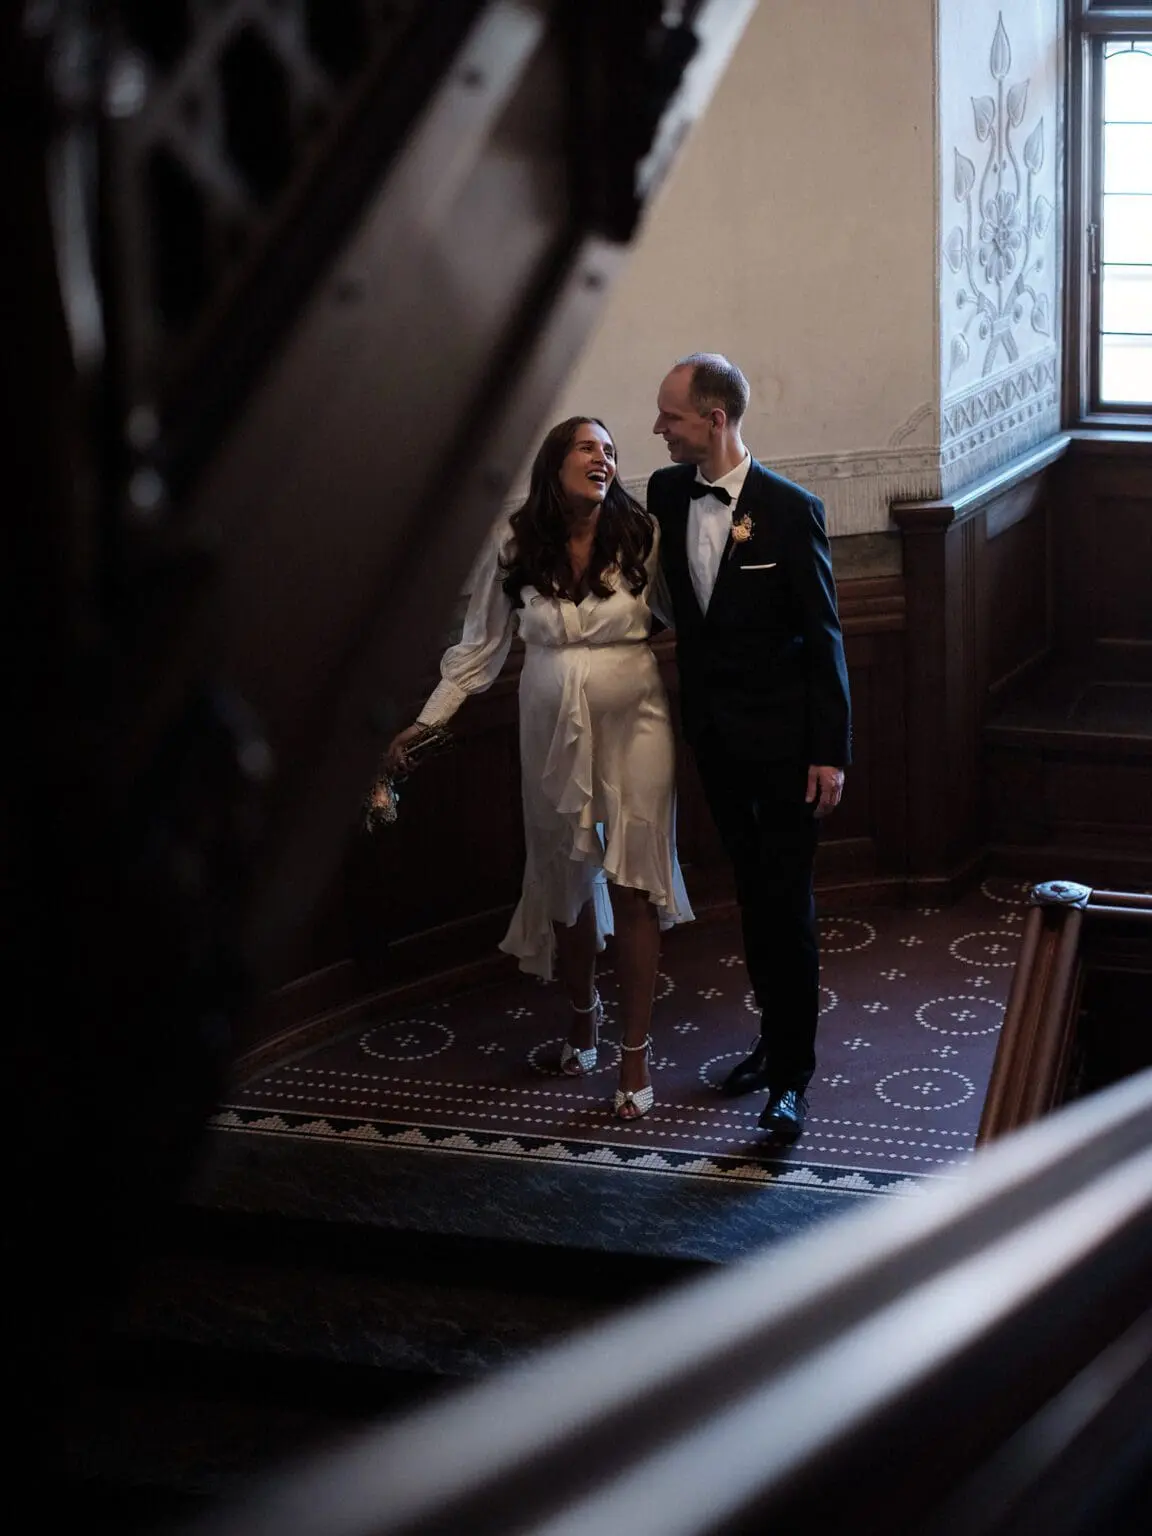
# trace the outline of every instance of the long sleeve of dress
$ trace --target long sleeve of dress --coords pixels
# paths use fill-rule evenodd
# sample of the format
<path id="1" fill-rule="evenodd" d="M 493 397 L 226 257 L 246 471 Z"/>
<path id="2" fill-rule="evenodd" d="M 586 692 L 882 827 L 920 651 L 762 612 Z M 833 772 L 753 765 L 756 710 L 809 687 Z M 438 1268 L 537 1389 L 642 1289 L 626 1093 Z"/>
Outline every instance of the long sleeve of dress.
<path id="1" fill-rule="evenodd" d="M 418 723 L 429 726 L 444 725 L 470 695 L 484 691 L 496 680 L 508 655 L 515 628 L 515 611 L 502 586 L 504 574 L 500 566 L 500 558 L 507 541 L 508 531 L 503 528 L 487 540 L 473 568 L 470 595 L 460 641 L 446 651 L 441 661 L 441 680 L 418 714 Z"/>

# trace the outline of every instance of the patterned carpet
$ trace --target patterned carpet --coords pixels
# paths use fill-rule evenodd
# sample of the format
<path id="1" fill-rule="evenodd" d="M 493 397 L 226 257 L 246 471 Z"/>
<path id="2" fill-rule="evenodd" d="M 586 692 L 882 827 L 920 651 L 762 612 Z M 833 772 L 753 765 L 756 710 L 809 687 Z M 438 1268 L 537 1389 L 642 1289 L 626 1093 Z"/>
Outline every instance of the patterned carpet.
<path id="1" fill-rule="evenodd" d="M 607 1021 L 597 1073 L 576 1082 L 555 1074 L 566 1011 L 553 989 L 518 976 L 393 1016 L 382 1016 L 236 1088 L 214 1122 L 220 1129 L 472 1156 L 596 1165 L 645 1174 L 786 1185 L 846 1193 L 906 1193 L 954 1171 L 972 1152 L 1025 915 L 1028 885 L 991 879 L 951 908 L 864 908 L 822 914 L 822 1013 L 807 1132 L 792 1149 L 769 1147 L 755 1125 L 765 1095 L 727 1101 L 714 1088 L 751 1046 L 758 1026 L 740 957 L 739 926 L 731 917 L 700 922 L 672 932 L 665 940 L 654 1015 L 656 1108 L 640 1122 L 620 1123 L 608 1113 L 618 1062 L 610 948 L 601 974 Z"/>

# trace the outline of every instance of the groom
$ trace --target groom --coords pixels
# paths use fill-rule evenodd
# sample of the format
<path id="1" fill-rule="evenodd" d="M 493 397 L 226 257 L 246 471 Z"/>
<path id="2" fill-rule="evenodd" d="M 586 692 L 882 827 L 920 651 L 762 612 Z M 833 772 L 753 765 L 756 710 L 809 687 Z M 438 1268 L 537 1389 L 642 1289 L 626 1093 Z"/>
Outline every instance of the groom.
<path id="1" fill-rule="evenodd" d="M 823 505 L 817 498 L 750 458 L 740 427 L 749 401 L 749 384 L 740 369 L 719 354 L 697 353 L 681 359 L 660 384 L 654 432 L 663 437 L 674 465 L 650 478 L 646 504 L 661 526 L 661 577 L 676 638 L 683 732 L 695 756 L 709 808 L 734 869 L 748 974 L 761 1016 L 760 1036 L 751 1054 L 734 1068 L 721 1088 L 729 1096 L 767 1089 L 769 1099 L 758 1124 L 779 1141 L 794 1142 L 804 1128 L 819 1006 L 819 965 L 813 893 L 813 866 L 819 821 L 838 805 L 850 752 L 850 701 Z"/>

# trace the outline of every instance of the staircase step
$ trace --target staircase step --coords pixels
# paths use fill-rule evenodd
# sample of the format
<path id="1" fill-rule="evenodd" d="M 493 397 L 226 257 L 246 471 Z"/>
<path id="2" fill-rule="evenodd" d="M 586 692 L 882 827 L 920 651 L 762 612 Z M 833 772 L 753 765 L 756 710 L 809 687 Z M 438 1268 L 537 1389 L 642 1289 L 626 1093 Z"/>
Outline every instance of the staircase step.
<path id="1" fill-rule="evenodd" d="M 988 866 L 1039 880 L 1061 878 L 1099 886 L 1140 888 L 1152 880 L 1152 683 L 1144 680 L 1101 677 L 1072 666 L 1055 666 L 996 708 L 985 727 L 982 778 Z"/>
<path id="2" fill-rule="evenodd" d="M 76 1432 L 68 1446 L 68 1475 L 82 1508 L 106 1516 L 118 1530 L 150 1529 L 148 1521 L 237 1491 L 247 1479 L 298 1453 L 315 1450 L 360 1422 L 404 1411 L 453 1385 L 500 1367 L 633 1301 L 713 1267 L 714 1261 L 680 1254 L 647 1253 L 583 1242 L 576 1210 L 564 1233 L 528 1212 L 522 1231 L 506 1236 L 492 1231 L 501 1214 L 470 1222 L 471 1231 L 436 1231 L 445 1210 L 431 1196 L 418 1202 L 421 1209 L 283 1201 L 297 1210 L 244 1209 L 254 1192 L 241 1176 L 225 1189 L 209 1185 L 162 1220 L 93 1385 L 77 1405 Z M 453 1200 L 461 1188 L 433 1182 L 439 1200 Z M 425 1230 L 408 1223 L 422 1215 Z"/>
<path id="3" fill-rule="evenodd" d="M 118 1333 L 119 1344 L 147 1350 L 156 1343 L 247 1357 L 235 1374 L 270 1372 L 271 1382 L 283 1377 L 283 1394 L 289 1391 L 290 1374 L 280 1369 L 279 1361 L 328 1366 L 339 1394 L 338 1368 L 406 1374 L 414 1378 L 471 1377 L 523 1355 L 535 1346 L 593 1320 L 620 1303 L 620 1297 L 581 1295 L 568 1290 L 533 1291 L 511 1270 L 506 1288 L 470 1270 L 462 1258 L 459 1282 L 364 1271 L 347 1272 L 296 1263 L 247 1263 L 221 1257 L 161 1256 L 148 1263 Z M 286 1400 L 307 1402 L 314 1388 L 309 1374 L 301 1372 L 299 1390 Z"/>
<path id="4" fill-rule="evenodd" d="M 703 1259 L 617 1251 L 525 1238 L 421 1231 L 366 1224 L 335 1213 L 329 1219 L 186 1205 L 177 1208 L 160 1228 L 117 1335 L 118 1349 L 189 1371 L 199 1350 L 211 1379 L 219 1380 L 225 1361 L 238 1361 L 226 1374 L 248 1392 L 271 1392 L 276 1399 L 312 1401 L 315 1393 L 338 1400 L 346 1391 L 355 1400 L 408 1398 L 442 1378 L 470 1377 L 519 1357 L 541 1343 L 715 1266 Z M 300 1367 L 297 1393 L 291 1390 L 294 1363 Z"/>
<path id="5" fill-rule="evenodd" d="M 612 1250 L 580 1243 L 578 1231 L 559 1246 L 552 1230 L 538 1237 L 457 1233 L 367 1224 L 340 1212 L 326 1218 L 185 1204 L 177 1208 L 158 1231 L 155 1252 L 175 1258 L 195 1256 L 260 1267 L 304 1266 L 332 1273 L 381 1277 L 393 1282 L 427 1286 L 444 1285 L 462 1289 L 497 1289 L 519 1295 L 567 1297 L 589 1302 L 622 1304 L 713 1267 L 713 1261 L 681 1255 Z"/>
<path id="6" fill-rule="evenodd" d="M 986 725 L 984 735 L 988 745 L 1052 750 L 1067 753 L 1152 757 L 1152 683 L 1096 677 L 1076 669 L 1061 668 L 1052 670 L 994 711 Z"/>

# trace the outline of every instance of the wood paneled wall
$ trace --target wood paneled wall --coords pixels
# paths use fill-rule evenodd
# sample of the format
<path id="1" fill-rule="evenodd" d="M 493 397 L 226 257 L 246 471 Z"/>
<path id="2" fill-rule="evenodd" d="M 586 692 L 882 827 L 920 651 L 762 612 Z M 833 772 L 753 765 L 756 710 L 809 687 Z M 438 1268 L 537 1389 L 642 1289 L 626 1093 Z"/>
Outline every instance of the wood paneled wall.
<path id="1" fill-rule="evenodd" d="M 1076 435 L 1062 472 L 1058 509 L 1056 612 L 1060 652 L 1098 677 L 1152 683 L 1152 443 L 1138 434 L 1117 432 Z"/>
<path id="2" fill-rule="evenodd" d="M 895 504 L 892 516 L 903 532 L 908 632 L 908 869 L 910 882 L 925 892 L 949 893 L 975 867 L 983 848 L 982 733 L 992 700 L 1009 688 L 1022 686 L 1050 655 L 1053 642 L 1053 475 L 1068 445 L 1062 437 L 974 489 L 953 498 Z"/>
<path id="3" fill-rule="evenodd" d="M 1055 496 L 1051 514 L 1053 663 L 1041 685 L 999 709 L 987 730 L 984 775 L 989 861 L 1031 878 L 1065 878 L 1096 886 L 1136 889 L 1152 885 L 1152 534 L 1152 442 L 1132 432 L 1074 434 L 1054 481 Z"/>

